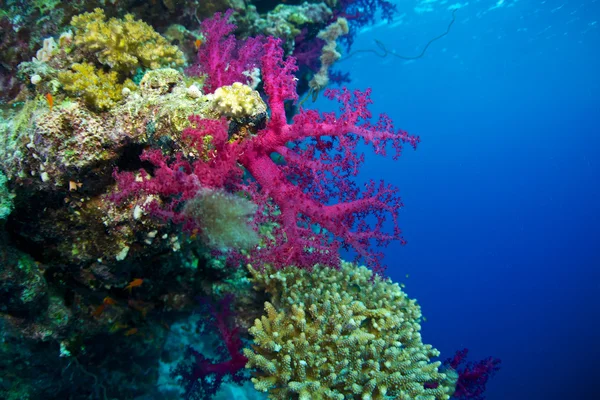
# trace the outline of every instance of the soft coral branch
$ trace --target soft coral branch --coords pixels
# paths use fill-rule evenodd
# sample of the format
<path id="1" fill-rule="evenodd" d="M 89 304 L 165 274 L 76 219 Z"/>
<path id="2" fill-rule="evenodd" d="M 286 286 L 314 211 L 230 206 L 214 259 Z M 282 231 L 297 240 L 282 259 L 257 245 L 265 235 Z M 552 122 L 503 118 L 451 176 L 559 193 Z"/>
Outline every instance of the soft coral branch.
<path id="1" fill-rule="evenodd" d="M 223 14 L 219 12 L 209 19 L 204 20 L 201 25 L 201 30 L 205 37 L 205 42 L 198 50 L 197 63 L 188 69 L 187 73 L 191 75 L 205 75 L 204 91 L 213 92 L 216 88 L 236 82 L 241 82 L 245 83 L 249 81 L 248 72 L 257 67 L 262 47 L 262 38 L 249 38 L 244 41 L 237 41 L 233 33 L 236 27 L 234 24 L 228 22 L 234 10 L 229 10 Z"/>
<path id="2" fill-rule="evenodd" d="M 458 400 L 486 400 L 484 395 L 488 381 L 499 370 L 501 361 L 492 357 L 487 358 L 476 362 L 467 362 L 468 349 L 465 348 L 456 352 L 454 356 L 444 361 L 445 366 L 454 370 L 458 375 L 455 391 L 452 398 Z"/>
<path id="3" fill-rule="evenodd" d="M 340 103 L 339 113 L 320 113 L 314 110 L 301 110 L 289 124 L 285 112 L 285 101 L 297 101 L 294 58 L 284 59 L 280 39 L 269 38 L 263 48 L 264 54 L 261 60 L 263 79 L 271 115 L 265 127 L 253 135 L 234 141 L 228 139 L 226 122 L 191 117 L 192 126 L 183 133 L 201 152 L 206 135 L 211 135 L 213 149 L 208 159 L 200 158 L 186 165 L 177 157 L 174 168 L 158 156 L 146 157 L 156 166 L 154 178 L 137 183 L 131 178 L 124 179 L 131 187 L 121 187 L 124 191 L 148 188 L 151 193 L 159 195 L 176 204 L 189 199 L 202 187 L 221 187 L 234 191 L 245 190 L 259 207 L 255 217 L 255 224 L 269 223 L 272 228 L 271 239 L 251 254 L 254 262 L 271 264 L 278 268 L 289 264 L 308 269 L 318 263 L 335 266 L 339 264 L 338 249 L 351 247 L 362 260 L 375 269 L 381 268 L 382 253 L 374 250 L 374 245 L 385 245 L 394 239 L 404 243 L 398 223 L 397 213 L 402 204 L 395 188 L 380 182 L 370 181 L 360 188 L 352 178 L 357 175 L 365 157 L 356 151 L 360 142 L 372 145 L 376 154 L 385 155 L 388 147 L 393 149 L 395 159 L 399 156 L 405 143 L 415 147 L 420 139 L 401 130 L 395 130 L 389 117 L 383 115 L 375 122 L 371 122 L 370 91 L 331 90 L 324 92 L 327 98 Z M 284 161 L 275 162 L 272 154 L 279 154 Z M 160 178 L 166 182 L 151 184 L 151 180 Z M 241 168 L 253 179 L 245 180 Z"/>
<path id="4" fill-rule="evenodd" d="M 367 107 L 371 104 L 370 91 L 326 91 L 326 97 L 341 103 L 340 114 L 301 110 L 288 125 L 283 109 L 284 100 L 296 100 L 293 59 L 283 60 L 279 41 L 271 38 L 267 43 L 262 61 L 269 106 L 274 114 L 265 127 L 247 146 L 239 160 L 279 208 L 280 238 L 278 251 L 268 250 L 273 255 L 285 254 L 284 259 L 297 265 L 307 267 L 340 246 L 353 248 L 364 261 L 376 268 L 380 266 L 381 253 L 372 251 L 371 240 L 384 245 L 393 240 L 402 240 L 396 214 L 402 205 L 395 189 L 382 183 L 368 182 L 363 195 L 350 178 L 357 174 L 364 157 L 355 150 L 360 140 L 372 145 L 376 153 L 384 155 L 389 144 L 395 150 L 394 158 L 399 157 L 404 142 L 416 147 L 419 139 L 401 130 L 396 131 L 390 119 L 383 114 L 375 124 L 370 122 L 371 114 Z M 276 165 L 269 156 L 278 152 L 286 161 L 285 165 Z M 392 232 L 384 234 L 383 229 L 386 215 L 392 218 Z M 315 233 L 310 224 L 317 224 L 334 237 Z M 368 215 L 375 217 L 375 223 L 370 225 L 364 221 Z M 279 264 L 274 257 L 268 257 L 269 262 Z"/>
<path id="5" fill-rule="evenodd" d="M 188 354 L 193 361 L 192 365 L 183 362 L 172 371 L 172 376 L 181 376 L 185 392 L 184 399 L 210 399 L 214 397 L 226 377 L 235 382 L 242 382 L 244 369 L 247 359 L 242 353 L 243 344 L 239 334 L 239 328 L 231 328 L 232 318 L 231 304 L 233 300 L 233 295 L 227 294 L 216 306 L 206 300 L 204 308 L 208 309 L 213 323 L 218 330 L 222 344 L 216 347 L 216 351 L 222 360 L 213 360 L 191 347 L 187 347 Z M 202 319 L 201 324 L 205 323 Z"/>

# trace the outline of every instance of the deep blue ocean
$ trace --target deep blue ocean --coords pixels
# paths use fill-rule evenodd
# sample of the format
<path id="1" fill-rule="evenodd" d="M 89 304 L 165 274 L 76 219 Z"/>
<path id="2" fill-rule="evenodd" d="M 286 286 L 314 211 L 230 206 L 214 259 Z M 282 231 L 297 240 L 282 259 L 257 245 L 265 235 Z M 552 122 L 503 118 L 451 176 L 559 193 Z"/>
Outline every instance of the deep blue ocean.
<path id="1" fill-rule="evenodd" d="M 423 339 L 442 351 L 442 359 L 467 346 L 473 360 L 493 356 L 502 359 L 501 370 L 490 380 L 486 394 L 488 400 L 563 399 L 599 399 L 595 385 L 600 374 L 600 161 L 600 1 L 481 1 L 458 4 L 425 0 L 420 3 L 397 2 L 400 13 L 393 24 L 383 23 L 360 33 L 352 50 L 378 49 L 374 40 L 380 40 L 388 50 L 408 57 L 419 54 L 428 40 L 444 32 L 452 18 L 451 9 L 459 7 L 450 33 L 430 46 L 423 58 L 408 62 L 390 55 L 382 58 L 372 53 L 358 53 L 338 65 L 340 69 L 351 72 L 353 88 L 373 88 L 374 112 L 387 112 L 398 127 L 422 137 L 417 151 L 407 148 L 398 162 L 368 154 L 363 177 L 382 179 L 399 187 L 405 204 L 400 221 L 408 245 L 387 248 L 388 275 L 406 285 L 407 294 L 418 299 L 427 320 L 423 325 Z M 327 108 L 326 100 L 319 100 L 319 107 Z"/>

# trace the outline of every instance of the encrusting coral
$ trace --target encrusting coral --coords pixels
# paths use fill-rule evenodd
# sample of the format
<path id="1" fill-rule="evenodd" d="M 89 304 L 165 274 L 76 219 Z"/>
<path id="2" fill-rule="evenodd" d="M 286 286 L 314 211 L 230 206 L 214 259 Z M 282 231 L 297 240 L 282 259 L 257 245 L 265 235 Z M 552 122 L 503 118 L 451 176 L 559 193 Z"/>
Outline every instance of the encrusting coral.
<path id="1" fill-rule="evenodd" d="M 252 349 L 245 349 L 244 354 L 249 360 L 246 367 L 254 370 L 253 382 L 256 389 L 268 393 L 270 399 L 389 399 L 448 400 L 453 393 L 456 376 L 439 372 L 440 362 L 429 362 L 440 354 L 435 348 L 422 343 L 420 332 L 421 311 L 418 304 L 403 293 L 398 285 L 376 276 L 366 268 L 343 262 L 340 269 L 316 266 L 311 271 L 290 267 L 275 271 L 271 269 L 258 270 L 248 266 L 256 288 L 266 291 L 271 297 L 271 301 L 264 304 L 266 313 L 249 331 L 254 338 Z"/>

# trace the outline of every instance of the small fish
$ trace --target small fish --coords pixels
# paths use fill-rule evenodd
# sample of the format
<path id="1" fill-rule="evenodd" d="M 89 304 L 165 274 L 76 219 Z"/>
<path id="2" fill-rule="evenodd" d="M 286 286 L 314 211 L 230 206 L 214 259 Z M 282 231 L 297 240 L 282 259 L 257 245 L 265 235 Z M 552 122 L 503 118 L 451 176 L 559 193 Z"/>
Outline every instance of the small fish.
<path id="1" fill-rule="evenodd" d="M 132 328 L 128 330 L 123 334 L 126 336 L 130 336 L 135 334 L 139 331 L 138 330 L 137 328 Z"/>
<path id="2" fill-rule="evenodd" d="M 128 302 L 128 306 L 133 309 L 141 313 L 143 318 L 145 318 L 148 312 L 152 310 L 154 306 L 150 303 L 137 300 L 130 299 Z"/>
<path id="3" fill-rule="evenodd" d="M 116 301 L 110 297 L 109 298 L 108 296 L 104 298 L 103 303 L 95 308 L 91 315 L 94 317 L 98 317 L 99 316 L 104 312 L 107 307 L 116 304 Z"/>
<path id="4" fill-rule="evenodd" d="M 131 293 L 132 288 L 141 286 L 143 282 L 143 279 L 139 278 L 136 278 L 127 285 L 124 289 L 125 290 L 127 290 L 127 288 L 130 292 Z"/>
<path id="5" fill-rule="evenodd" d="M 117 322 L 110 328 L 110 333 L 113 333 L 118 331 L 122 329 L 128 328 L 128 325 Z"/>
<path id="6" fill-rule="evenodd" d="M 198 51 L 201 46 L 203 43 L 204 42 L 200 39 L 196 39 L 194 43 L 196 51 Z"/>
<path id="7" fill-rule="evenodd" d="M 110 297 L 108 297 L 108 296 L 104 298 L 103 303 L 105 305 L 112 305 L 116 304 L 116 301 Z"/>
<path id="8" fill-rule="evenodd" d="M 45 96 L 50 109 L 51 112 L 53 108 L 54 99 L 53 101 L 53 95 L 51 93 L 47 93 L 46 96 Z"/>
<path id="9" fill-rule="evenodd" d="M 103 312 L 105 308 L 105 304 L 101 304 L 93 311 L 91 315 L 94 317 L 96 317 L 100 316 Z"/>

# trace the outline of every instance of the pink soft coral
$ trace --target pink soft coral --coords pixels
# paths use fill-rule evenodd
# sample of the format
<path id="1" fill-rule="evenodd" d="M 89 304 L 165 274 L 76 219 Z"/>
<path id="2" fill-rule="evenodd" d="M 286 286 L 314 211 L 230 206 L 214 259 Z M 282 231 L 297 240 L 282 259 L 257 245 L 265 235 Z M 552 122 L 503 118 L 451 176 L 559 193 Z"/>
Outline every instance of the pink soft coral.
<path id="1" fill-rule="evenodd" d="M 276 267 L 289 265 L 310 269 L 316 262 L 334 266 L 339 264 L 339 248 L 352 248 L 359 258 L 378 271 L 381 267 L 382 252 L 373 251 L 373 244 L 384 245 L 395 239 L 403 242 L 397 220 L 397 213 L 402 204 L 395 188 L 381 182 L 369 181 L 362 192 L 352 179 L 358 172 L 365 157 L 355 151 L 361 141 L 373 146 L 375 153 L 385 155 L 387 144 L 392 146 L 395 159 L 399 156 L 404 142 L 416 147 L 419 139 L 401 130 L 395 131 L 389 117 L 381 115 L 375 124 L 370 121 L 370 91 L 327 90 L 325 96 L 340 103 L 340 115 L 303 109 L 288 123 L 283 102 L 297 99 L 295 73 L 296 67 L 294 58 L 284 59 L 280 40 L 269 37 L 264 46 L 264 55 L 261 60 L 264 88 L 272 114 L 265 127 L 256 134 L 237 141 L 229 141 L 226 120 L 214 121 L 191 117 L 194 127 L 186 130 L 185 135 L 199 149 L 207 135 L 211 135 L 214 148 L 207 161 L 201 159 L 188 164 L 179 157 L 170 165 L 158 151 L 147 152 L 144 157 L 156 167 L 153 177 L 136 181 L 132 175 L 118 175 L 123 197 L 138 190 L 160 195 L 168 202 L 166 207 L 153 206 L 155 212 L 184 223 L 186 218 L 177 212 L 177 205 L 191 198 L 200 187 L 247 191 L 259 208 L 254 220 L 258 224 L 274 222 L 272 236 L 262 248 L 257 248 L 252 255 L 253 261 L 270 263 Z M 244 180 L 240 166 L 253 178 Z M 273 154 L 279 154 L 283 162 L 274 162 Z M 384 229 L 387 220 L 392 227 L 388 233 Z"/>
<path id="2" fill-rule="evenodd" d="M 191 75 L 206 75 L 203 89 L 212 94 L 216 88 L 236 82 L 248 83 L 249 79 L 249 73 L 257 66 L 260 58 L 262 45 L 262 38 L 249 38 L 244 41 L 237 41 L 232 33 L 237 26 L 228 22 L 233 12 L 231 9 L 224 13 L 216 13 L 212 18 L 204 20 L 201 25 L 201 30 L 205 37 L 205 41 L 198 50 L 197 63 L 188 69 L 187 73 Z"/>

